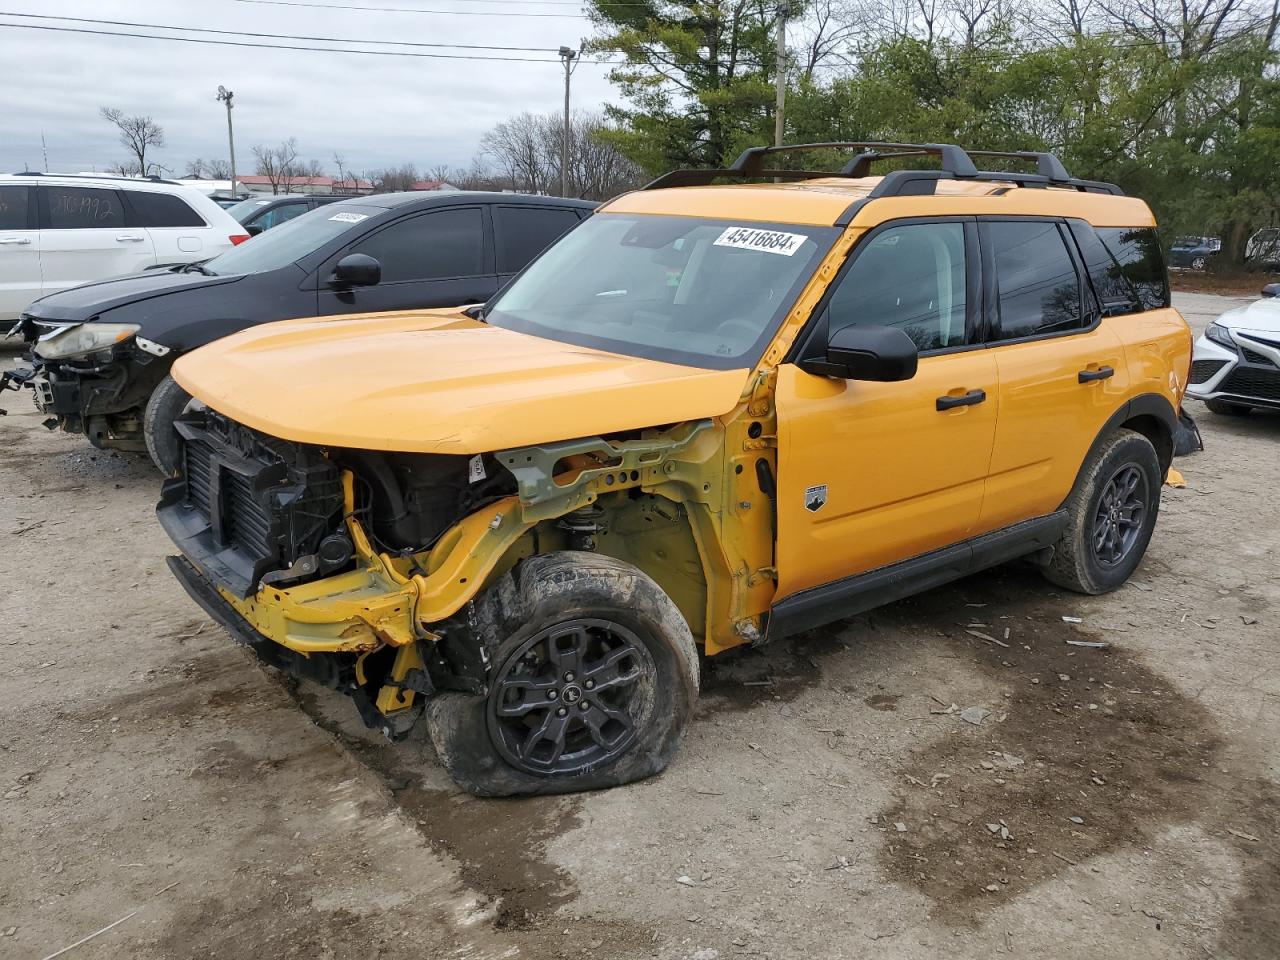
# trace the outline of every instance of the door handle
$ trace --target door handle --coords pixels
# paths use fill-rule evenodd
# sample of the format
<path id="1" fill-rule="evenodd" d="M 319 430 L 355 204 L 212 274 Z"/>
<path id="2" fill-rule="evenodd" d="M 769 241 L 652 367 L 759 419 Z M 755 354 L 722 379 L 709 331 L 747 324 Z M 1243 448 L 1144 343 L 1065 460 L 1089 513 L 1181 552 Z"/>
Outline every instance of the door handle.
<path id="1" fill-rule="evenodd" d="M 118 235 L 115 239 L 121 242 L 141 242 L 144 238 L 140 236 L 132 235 Z"/>
<path id="2" fill-rule="evenodd" d="M 32 242 L 30 238 L 14 237 L 9 237 L 5 238 L 0 238 L 0 244 L 11 244 L 28 245 Z"/>
<path id="3" fill-rule="evenodd" d="M 1095 381 L 1105 380 L 1111 378 L 1115 372 L 1113 368 L 1109 366 L 1102 366 L 1095 370 L 1083 370 L 1078 373 L 1078 382 L 1082 384 Z"/>
<path id="4" fill-rule="evenodd" d="M 983 389 L 974 389 L 962 395 L 944 395 L 936 399 L 936 410 L 944 411 L 958 407 L 975 405 L 984 402 L 987 396 Z"/>

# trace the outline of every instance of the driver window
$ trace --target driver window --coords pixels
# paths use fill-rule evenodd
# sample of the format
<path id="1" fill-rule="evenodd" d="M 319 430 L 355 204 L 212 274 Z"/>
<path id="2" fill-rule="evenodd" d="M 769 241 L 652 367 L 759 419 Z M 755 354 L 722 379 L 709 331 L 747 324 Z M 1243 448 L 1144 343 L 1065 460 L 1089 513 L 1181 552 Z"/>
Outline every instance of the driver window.
<path id="1" fill-rule="evenodd" d="M 904 330 L 922 352 L 966 344 L 966 275 L 964 224 L 957 222 L 935 222 L 888 227 L 861 245 L 828 305 L 828 337 L 841 328 L 855 324 L 897 327 Z"/>

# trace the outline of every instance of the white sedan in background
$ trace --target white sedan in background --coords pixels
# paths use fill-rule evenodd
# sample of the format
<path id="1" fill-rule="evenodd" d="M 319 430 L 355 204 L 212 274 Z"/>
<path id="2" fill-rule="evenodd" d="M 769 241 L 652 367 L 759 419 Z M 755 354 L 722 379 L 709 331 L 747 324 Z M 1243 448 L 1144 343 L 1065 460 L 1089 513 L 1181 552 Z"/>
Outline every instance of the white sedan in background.
<path id="1" fill-rule="evenodd" d="M 1263 287 L 1261 300 L 1222 314 L 1196 342 L 1187 396 L 1204 401 L 1211 412 L 1227 415 L 1246 415 L 1254 408 L 1280 409 L 1280 282 Z"/>
<path id="2" fill-rule="evenodd" d="M 248 239 L 246 230 L 211 199 L 188 187 L 160 179 L 28 173 L 0 176 L 0 333 L 12 326 L 29 304 L 39 297 L 89 282 L 134 273 L 162 264 L 181 264 L 209 259 Z"/>

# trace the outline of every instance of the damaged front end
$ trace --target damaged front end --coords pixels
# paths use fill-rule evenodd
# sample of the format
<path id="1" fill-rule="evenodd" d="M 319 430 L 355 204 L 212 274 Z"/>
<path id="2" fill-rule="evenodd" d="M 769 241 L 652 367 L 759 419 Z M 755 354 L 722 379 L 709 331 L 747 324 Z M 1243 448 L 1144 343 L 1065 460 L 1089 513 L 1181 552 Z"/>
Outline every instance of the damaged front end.
<path id="1" fill-rule="evenodd" d="M 555 549 L 597 549 L 596 540 L 674 560 L 663 587 L 682 600 L 695 633 L 705 624 L 709 600 L 700 555 L 721 540 L 705 526 L 719 513 L 721 428 L 707 420 L 609 442 L 598 438 L 482 455 L 413 454 L 328 448 L 273 439 L 195 403 L 176 424 L 183 445 L 183 469 L 164 486 L 157 516 L 184 556 L 170 558 L 170 568 L 197 602 L 270 665 L 351 695 L 366 724 L 395 738 L 414 725 L 425 699 L 440 690 L 484 693 L 491 645 L 470 604 L 478 592 L 524 557 Z"/>
<path id="2" fill-rule="evenodd" d="M 168 371 L 168 363 L 156 362 L 169 350 L 136 338 L 136 324 L 66 323 L 50 319 L 24 316 L 12 333 L 21 335 L 29 348 L 22 365 L 4 373 L 0 388 L 31 388 L 36 407 L 48 416 L 43 425 L 53 430 L 86 435 L 94 447 L 134 452 L 146 452 L 142 421 L 148 397 Z"/>

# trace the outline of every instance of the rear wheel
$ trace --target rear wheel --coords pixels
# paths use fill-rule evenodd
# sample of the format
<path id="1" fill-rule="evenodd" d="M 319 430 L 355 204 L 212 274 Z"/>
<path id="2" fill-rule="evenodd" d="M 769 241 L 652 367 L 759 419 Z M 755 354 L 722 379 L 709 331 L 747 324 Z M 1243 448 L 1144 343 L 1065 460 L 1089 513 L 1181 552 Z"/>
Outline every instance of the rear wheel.
<path id="1" fill-rule="evenodd" d="M 191 399 L 190 395 L 174 381 L 172 377 L 166 376 L 153 391 L 145 410 L 143 430 L 148 453 L 159 470 L 167 477 L 175 476 L 181 467 L 181 444 L 174 425 L 176 420 Z"/>
<path id="2" fill-rule="evenodd" d="M 677 748 L 698 695 L 697 651 L 688 626 L 670 598 L 643 571 L 611 558 L 591 553 L 567 552 L 531 557 L 489 589 L 476 603 L 476 624 L 487 645 L 491 664 L 486 695 L 447 693 L 432 698 L 425 709 L 428 728 L 442 763 L 461 787 L 481 796 L 560 793 L 614 786 L 647 777 L 663 769 Z"/>
<path id="3" fill-rule="evenodd" d="M 1218 415 L 1229 416 L 1244 416 L 1250 414 L 1253 409 L 1247 405 L 1240 404 L 1218 399 L 1210 399 L 1205 401 L 1206 407 L 1212 412 Z"/>
<path id="4" fill-rule="evenodd" d="M 1084 594 L 1101 594 L 1115 589 L 1124 583 L 1139 565 L 1150 540 L 1159 509 L 1161 480 L 1158 458 L 1151 442 L 1145 436 L 1123 428 L 1111 435 L 1093 455 L 1066 506 L 1070 521 L 1044 571 L 1047 578 L 1059 586 Z"/>
<path id="5" fill-rule="evenodd" d="M 1196 256 L 1191 261 L 1190 265 L 1192 269 L 1200 271 L 1205 269 L 1207 262 L 1205 256 Z"/>

